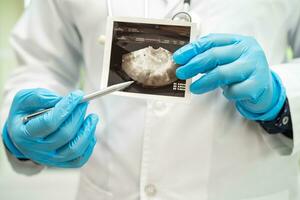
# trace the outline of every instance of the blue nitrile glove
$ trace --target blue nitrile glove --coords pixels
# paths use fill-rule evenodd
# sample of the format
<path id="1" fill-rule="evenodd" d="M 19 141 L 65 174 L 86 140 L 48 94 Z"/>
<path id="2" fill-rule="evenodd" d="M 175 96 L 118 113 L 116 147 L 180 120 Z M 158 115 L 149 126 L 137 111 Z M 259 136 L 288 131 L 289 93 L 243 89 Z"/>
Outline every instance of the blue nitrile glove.
<path id="1" fill-rule="evenodd" d="M 176 74 L 179 79 L 189 79 L 199 74 L 205 74 L 200 78 L 192 83 L 190 87 L 191 93 L 200 94 L 208 92 L 220 87 L 223 89 L 224 96 L 230 100 L 234 101 L 239 112 L 245 117 L 251 120 L 273 120 L 281 110 L 286 98 L 285 90 L 280 79 L 275 73 L 270 70 L 263 50 L 255 39 L 251 37 L 227 34 L 211 34 L 198 40 L 183 47 L 174 53 L 173 57 L 175 62 L 182 66 L 177 69 Z"/>
<path id="2" fill-rule="evenodd" d="M 7 121 L 3 130 L 3 141 L 10 152 L 18 158 L 29 159 L 39 164 L 65 168 L 75 168 L 83 166 L 87 161 L 91 155 L 96 142 L 95 131 L 98 120 L 97 114 L 90 114 L 85 118 L 88 103 L 78 104 L 83 97 L 82 91 L 76 91 L 63 98 L 45 89 L 29 89 L 18 92 L 14 98 Z M 25 124 L 22 120 L 24 116 L 35 112 L 38 110 L 47 108 L 55 106 L 51 111 L 32 119 Z"/>

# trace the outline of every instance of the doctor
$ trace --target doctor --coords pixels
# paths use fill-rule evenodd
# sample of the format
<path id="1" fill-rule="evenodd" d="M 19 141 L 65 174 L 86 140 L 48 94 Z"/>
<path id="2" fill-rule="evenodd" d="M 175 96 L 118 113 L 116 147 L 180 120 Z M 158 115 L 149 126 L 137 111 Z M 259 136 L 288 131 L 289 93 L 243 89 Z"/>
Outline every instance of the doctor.
<path id="1" fill-rule="evenodd" d="M 300 57 L 300 0 L 240 1 L 236 0 L 192 1 L 190 13 L 194 22 L 200 24 L 202 37 L 175 52 L 174 59 L 180 66 L 177 71 L 177 77 L 181 79 L 194 78 L 190 89 L 193 94 L 191 104 L 165 102 L 113 96 L 109 95 L 89 104 L 78 104 L 84 94 L 80 90 L 67 94 L 78 87 L 82 66 L 84 66 L 84 92 L 90 92 L 99 89 L 99 83 L 104 47 L 96 42 L 99 35 L 104 35 L 108 10 L 114 16 L 124 16 L 158 18 L 170 18 L 176 13 L 182 11 L 183 1 L 175 0 L 153 0 L 149 1 L 127 0 L 111 0 L 109 5 L 105 0 L 80 1 L 76 0 L 33 0 L 14 30 L 12 36 L 12 44 L 16 52 L 19 65 L 7 83 L 2 110 L 3 140 L 10 161 L 15 170 L 21 173 L 37 173 L 46 166 L 52 166 L 69 168 L 82 167 L 78 199 L 119 199 L 126 200 L 143 199 L 236 200 L 296 200 L 300 198 L 299 169 L 300 129 L 300 63 L 295 60 L 287 63 L 286 50 L 289 46 L 293 49 L 295 58 Z M 23 116 L 34 111 L 56 105 L 53 110 L 24 124 L 20 121 Z M 197 74 L 203 75 L 200 79 Z"/>

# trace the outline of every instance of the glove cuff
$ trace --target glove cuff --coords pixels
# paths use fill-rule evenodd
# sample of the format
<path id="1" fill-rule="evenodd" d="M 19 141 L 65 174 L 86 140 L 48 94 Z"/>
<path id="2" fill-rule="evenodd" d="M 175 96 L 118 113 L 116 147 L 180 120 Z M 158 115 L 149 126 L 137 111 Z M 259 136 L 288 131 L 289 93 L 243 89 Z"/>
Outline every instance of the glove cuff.
<path id="1" fill-rule="evenodd" d="M 6 122 L 3 129 L 2 136 L 3 142 L 8 151 L 16 157 L 16 158 L 21 159 L 28 159 L 24 156 L 25 155 L 21 153 L 13 143 L 14 142 L 12 142 L 7 130 L 7 127 Z"/>
<path id="2" fill-rule="evenodd" d="M 286 98 L 286 92 L 284 87 L 282 83 L 280 78 L 275 72 L 271 71 L 271 74 L 274 82 L 275 88 L 275 90 L 279 91 L 279 96 L 277 102 L 273 108 L 272 108 L 268 111 L 264 113 L 254 113 L 250 112 L 243 108 L 243 107 L 238 101 L 236 105 L 236 106 L 238 110 L 242 115 L 248 119 L 255 121 L 259 120 L 260 121 L 266 121 L 274 119 L 278 114 L 281 110 L 285 102 Z"/>

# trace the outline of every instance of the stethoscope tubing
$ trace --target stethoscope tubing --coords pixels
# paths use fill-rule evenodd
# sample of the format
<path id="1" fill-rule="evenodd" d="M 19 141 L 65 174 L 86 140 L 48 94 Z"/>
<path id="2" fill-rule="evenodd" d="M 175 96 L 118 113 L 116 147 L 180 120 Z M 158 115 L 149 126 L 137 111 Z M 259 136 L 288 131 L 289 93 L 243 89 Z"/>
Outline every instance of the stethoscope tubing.
<path id="1" fill-rule="evenodd" d="M 178 12 L 170 19 L 174 20 L 180 15 L 185 15 L 188 19 L 189 22 L 192 22 L 192 18 L 190 14 L 189 14 L 191 2 L 191 0 L 184 0 L 183 5 L 183 11 L 179 12 Z M 144 0 L 144 17 L 147 18 L 148 18 L 148 14 L 149 0 Z M 112 9 L 111 0 L 106 0 L 108 13 L 108 16 L 112 16 L 113 14 Z"/>

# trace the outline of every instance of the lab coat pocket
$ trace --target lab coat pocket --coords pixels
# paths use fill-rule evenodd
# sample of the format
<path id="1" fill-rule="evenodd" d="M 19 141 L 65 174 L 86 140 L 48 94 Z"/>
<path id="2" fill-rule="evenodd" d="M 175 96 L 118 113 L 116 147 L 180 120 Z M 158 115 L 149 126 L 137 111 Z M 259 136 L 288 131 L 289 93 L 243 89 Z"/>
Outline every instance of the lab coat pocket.
<path id="1" fill-rule="evenodd" d="M 113 194 L 105 189 L 95 184 L 88 178 L 81 174 L 80 183 L 80 185 L 77 196 L 77 200 L 83 200 L 81 199 L 88 200 L 112 200 L 113 198 Z"/>
<path id="2" fill-rule="evenodd" d="M 254 197 L 256 198 L 252 198 L 242 199 L 245 200 L 289 200 L 289 191 L 287 190 L 283 190 L 285 191 L 282 191 L 271 194 L 260 196 Z"/>

